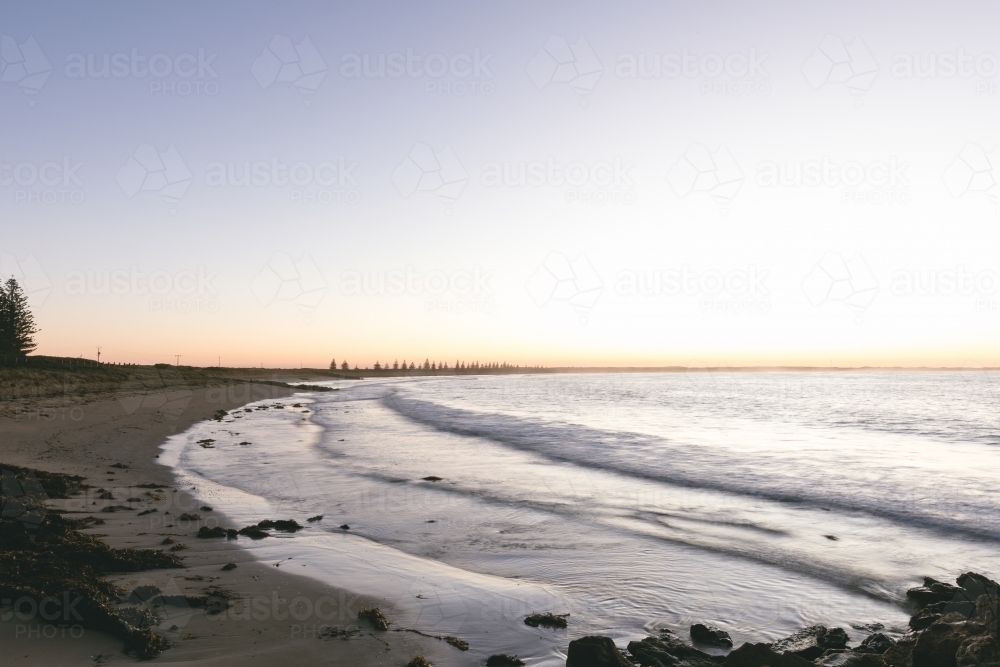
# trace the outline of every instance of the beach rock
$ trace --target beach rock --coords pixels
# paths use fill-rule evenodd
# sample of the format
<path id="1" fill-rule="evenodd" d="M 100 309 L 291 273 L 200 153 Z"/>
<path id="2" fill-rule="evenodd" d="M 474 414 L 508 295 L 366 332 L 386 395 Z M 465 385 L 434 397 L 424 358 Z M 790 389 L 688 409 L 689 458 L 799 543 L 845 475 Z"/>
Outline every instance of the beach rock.
<path id="1" fill-rule="evenodd" d="M 881 655 L 883 663 L 888 667 L 912 667 L 912 653 L 918 637 L 918 633 L 912 632 L 900 638 L 894 645 Z"/>
<path id="2" fill-rule="evenodd" d="M 622 654 L 616 646 L 611 638 L 602 636 L 586 636 L 570 642 L 567 654 L 566 667 L 635 667 Z"/>
<path id="3" fill-rule="evenodd" d="M 930 577 L 924 577 L 924 586 L 909 589 L 906 594 L 908 598 L 915 601 L 918 605 L 922 607 L 939 602 L 951 601 L 961 589 L 958 587 L 936 580 Z"/>
<path id="4" fill-rule="evenodd" d="M 320 521 L 323 519 L 323 515 L 316 515 L 307 519 L 307 522 L 315 522 Z"/>
<path id="5" fill-rule="evenodd" d="M 643 667 L 668 667 L 674 665 L 683 665 L 687 667 L 714 667 L 722 661 L 721 657 L 711 655 L 684 643 L 667 631 L 656 637 L 647 637 L 640 641 L 631 641 L 627 647 L 629 652 Z"/>
<path id="6" fill-rule="evenodd" d="M 218 526 L 211 528 L 202 525 L 197 534 L 196 537 L 204 539 L 211 538 L 221 538 L 227 536 L 227 530 Z"/>
<path id="7" fill-rule="evenodd" d="M 256 525 L 262 529 L 272 529 L 284 532 L 295 532 L 304 528 L 294 520 L 263 520 Z"/>
<path id="8" fill-rule="evenodd" d="M 516 656 L 510 656 L 506 654 L 496 654 L 489 656 L 486 662 L 487 667 L 520 667 L 526 664 L 521 660 Z"/>
<path id="9" fill-rule="evenodd" d="M 745 643 L 730 653 L 721 664 L 721 667 L 814 667 L 814 663 L 793 654 L 778 654 L 766 643 Z"/>
<path id="10" fill-rule="evenodd" d="M 966 620 L 962 614 L 952 613 L 944 616 L 930 626 L 919 635 L 912 652 L 912 667 L 956 667 L 959 648 L 968 640 L 985 635 L 992 641 L 996 641 L 989 633 L 986 625 Z M 968 645 L 978 644 L 970 641 Z"/>
<path id="11" fill-rule="evenodd" d="M 417 655 L 407 663 L 406 663 L 405 667 L 433 667 L 432 663 L 430 663 L 425 657 Z"/>
<path id="12" fill-rule="evenodd" d="M 848 634 L 841 628 L 829 628 L 819 625 L 813 625 L 798 631 L 789 636 L 774 643 L 771 648 L 777 653 L 790 653 L 809 660 L 814 660 L 822 655 L 828 649 L 841 649 L 846 648 L 848 640 Z"/>
<path id="13" fill-rule="evenodd" d="M 665 646 L 652 637 L 648 637 L 640 641 L 633 641 L 628 644 L 627 648 L 631 656 L 643 667 L 670 667 L 680 664 L 680 660 L 671 654 Z"/>
<path id="14" fill-rule="evenodd" d="M 220 569 L 223 571 L 230 571 L 237 568 L 237 567 L 236 563 L 230 562 L 226 564 Z"/>
<path id="15" fill-rule="evenodd" d="M 936 621 L 941 618 L 944 613 L 946 602 L 938 602 L 928 605 L 922 609 L 910 619 L 909 625 L 912 630 L 919 631 L 928 627 Z"/>
<path id="16" fill-rule="evenodd" d="M 698 623 L 690 626 L 690 634 L 693 641 L 708 645 L 726 648 L 732 647 L 733 643 L 729 634 L 723 630 L 717 627 Z"/>
<path id="17" fill-rule="evenodd" d="M 848 649 L 839 649 L 837 650 L 828 650 L 819 658 L 814 661 L 814 664 L 820 667 L 884 667 L 884 663 L 880 657 L 874 654 L 866 653 L 858 653 Z"/>
<path id="18" fill-rule="evenodd" d="M 956 652 L 956 664 L 960 667 L 974 666 L 981 667 L 1000 667 L 1000 646 L 995 635 L 988 633 L 964 640 Z"/>
<path id="19" fill-rule="evenodd" d="M 881 633 L 874 633 L 863 640 L 859 646 L 853 650 L 859 653 L 883 654 L 895 644 L 895 641 L 889 637 Z"/>
<path id="20" fill-rule="evenodd" d="M 558 615 L 547 612 L 541 613 L 531 614 L 524 619 L 524 624 L 533 627 L 542 627 L 556 629 L 565 629 L 567 626 L 567 619 L 568 614 Z"/>

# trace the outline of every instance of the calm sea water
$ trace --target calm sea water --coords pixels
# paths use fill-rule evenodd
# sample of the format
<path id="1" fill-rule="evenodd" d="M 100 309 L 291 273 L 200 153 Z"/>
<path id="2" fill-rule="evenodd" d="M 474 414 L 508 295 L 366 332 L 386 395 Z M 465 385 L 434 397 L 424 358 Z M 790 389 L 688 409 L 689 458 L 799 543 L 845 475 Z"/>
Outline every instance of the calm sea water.
<path id="1" fill-rule="evenodd" d="M 1000 388 L 992 372 L 697 373 L 488 376 L 329 383 L 341 390 L 255 404 L 226 421 L 202 423 L 167 443 L 163 459 L 174 465 L 183 482 L 238 521 L 324 515 L 324 519 L 292 537 L 254 543 L 258 558 L 276 561 L 291 557 L 295 572 L 386 598 L 401 626 L 463 637 L 474 647 L 454 664 L 499 651 L 514 652 L 539 664 L 561 664 L 568 639 L 584 634 L 609 634 L 621 643 L 663 626 L 684 634 L 693 621 L 718 624 L 740 642 L 776 639 L 812 622 L 842 626 L 859 640 L 865 635 L 850 626 L 878 622 L 900 632 L 906 625 L 905 590 L 927 575 L 950 580 L 966 569 L 1000 575 Z M 571 614 L 569 631 L 535 631 L 520 622 L 532 610 Z M 216 440 L 214 450 L 195 445 L 205 436 Z"/>

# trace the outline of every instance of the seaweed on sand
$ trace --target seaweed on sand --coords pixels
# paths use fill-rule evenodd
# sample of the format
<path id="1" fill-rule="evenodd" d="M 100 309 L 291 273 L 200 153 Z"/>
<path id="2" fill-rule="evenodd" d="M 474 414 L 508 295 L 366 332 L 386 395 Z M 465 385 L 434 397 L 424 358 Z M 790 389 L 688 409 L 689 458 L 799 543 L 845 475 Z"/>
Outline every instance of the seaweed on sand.
<path id="1" fill-rule="evenodd" d="M 388 630 L 390 623 L 382 613 L 378 607 L 362 607 L 358 613 L 358 619 L 366 619 L 370 622 L 377 628 L 383 630 Z"/>
<path id="2" fill-rule="evenodd" d="M 295 532 L 304 528 L 294 520 L 263 520 L 258 523 L 256 527 L 263 529 L 274 529 L 283 532 Z"/>
<path id="3" fill-rule="evenodd" d="M 143 659 L 155 657 L 169 645 L 166 639 L 153 633 L 150 628 L 157 621 L 147 609 L 118 609 L 115 604 L 123 590 L 101 577 L 111 572 L 132 572 L 153 569 L 183 567 L 182 561 L 174 555 L 148 549 L 113 549 L 97 539 L 74 530 L 81 525 L 50 513 L 45 516 L 32 540 L 22 522 L 14 518 L 0 517 L 0 592 L 0 598 L 14 600 L 31 599 L 36 609 L 43 600 L 53 599 L 60 603 L 60 613 L 48 623 L 73 625 L 104 632 L 123 640 L 125 651 Z"/>

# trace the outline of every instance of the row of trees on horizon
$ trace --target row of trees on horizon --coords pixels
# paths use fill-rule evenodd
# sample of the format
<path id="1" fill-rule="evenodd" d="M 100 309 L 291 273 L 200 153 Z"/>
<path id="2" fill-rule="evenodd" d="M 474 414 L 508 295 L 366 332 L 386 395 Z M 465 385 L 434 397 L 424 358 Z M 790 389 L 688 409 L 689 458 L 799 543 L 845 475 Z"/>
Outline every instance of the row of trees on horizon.
<path id="1" fill-rule="evenodd" d="M 0 363 L 9 363 L 21 360 L 37 348 L 34 337 L 38 331 L 24 291 L 14 278 L 10 277 L 0 285 Z"/>
<path id="2" fill-rule="evenodd" d="M 448 371 L 459 373 L 466 372 L 474 373 L 509 372 L 532 369 L 540 369 L 540 366 L 528 367 L 523 367 L 502 362 L 488 362 L 490 363 L 456 361 L 450 368 L 447 362 L 431 362 L 428 357 L 421 366 L 413 362 L 407 363 L 405 358 L 401 364 L 397 359 L 390 365 L 376 361 L 372 370 L 378 372 L 393 372 L 420 371 L 425 372 Z M 330 370 L 351 371 L 350 364 L 345 360 L 338 366 L 335 358 L 330 362 Z M 360 370 L 356 364 L 353 371 L 370 370 L 366 367 Z"/>

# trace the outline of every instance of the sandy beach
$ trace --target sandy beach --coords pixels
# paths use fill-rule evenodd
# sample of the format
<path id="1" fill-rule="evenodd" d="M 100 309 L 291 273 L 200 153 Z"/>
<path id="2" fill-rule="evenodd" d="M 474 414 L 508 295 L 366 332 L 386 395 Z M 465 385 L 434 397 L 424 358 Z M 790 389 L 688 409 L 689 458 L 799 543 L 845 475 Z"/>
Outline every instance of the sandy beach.
<path id="1" fill-rule="evenodd" d="M 161 608 L 170 618 L 160 626 L 171 645 L 156 660 L 158 664 L 232 664 L 249 660 L 256 665 L 319 664 L 354 665 L 401 665 L 420 653 L 429 659 L 457 649 L 439 640 L 404 631 L 379 631 L 356 615 L 363 606 L 380 606 L 391 619 L 392 613 L 387 601 L 368 598 L 349 588 L 332 588 L 278 567 L 256 561 L 233 540 L 195 538 L 198 528 L 233 525 L 217 511 L 205 511 L 192 496 L 175 487 L 170 470 L 156 462 L 158 450 L 165 438 L 221 411 L 236 408 L 250 401 L 291 395 L 289 389 L 263 384 L 230 384 L 191 388 L 165 402 L 121 395 L 21 403 L 19 413 L 0 418 L 2 464 L 82 476 L 90 487 L 83 496 L 48 502 L 51 508 L 64 510 L 66 517 L 94 515 L 105 523 L 84 530 L 115 548 L 167 549 L 166 538 L 187 547 L 174 552 L 183 559 L 184 569 L 164 569 L 107 577 L 130 590 L 154 584 L 166 595 L 208 596 L 217 603 L 228 597 L 230 607 L 224 611 L 182 605 Z M 121 639 L 78 627 L 58 628 L 34 618 L 24 619 L 7 609 L 0 624 L 0 645 L 9 665 L 103 665 L 136 661 L 124 653 Z M 102 512 L 105 507 L 126 504 L 133 510 Z M 201 515 L 202 519 L 179 519 L 184 513 Z M 98 498 L 108 492 L 114 499 Z M 236 569 L 221 569 L 232 562 Z"/>

